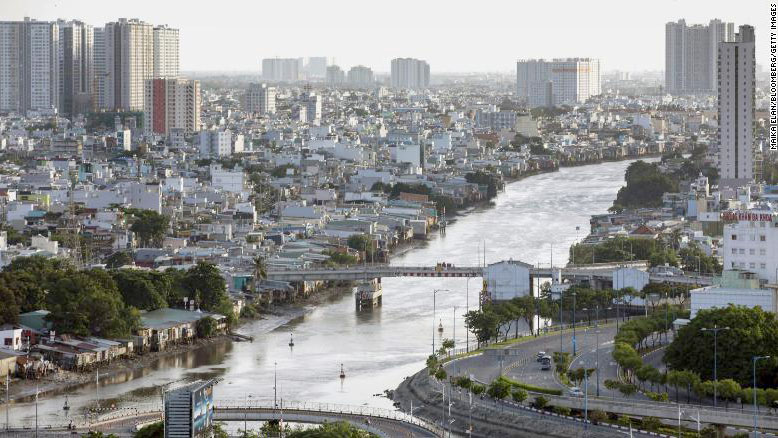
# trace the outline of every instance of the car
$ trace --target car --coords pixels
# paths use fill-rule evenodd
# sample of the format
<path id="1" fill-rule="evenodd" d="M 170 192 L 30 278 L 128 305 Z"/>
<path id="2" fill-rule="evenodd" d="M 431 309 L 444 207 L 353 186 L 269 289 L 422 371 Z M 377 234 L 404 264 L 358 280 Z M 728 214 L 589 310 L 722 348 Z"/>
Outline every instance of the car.
<path id="1" fill-rule="evenodd" d="M 582 391 L 579 387 L 571 387 L 568 392 L 569 396 L 576 397 L 580 397 L 584 395 Z"/>
<path id="2" fill-rule="evenodd" d="M 546 357 L 546 352 L 544 351 L 539 351 L 537 354 L 537 361 L 540 362 L 545 355 Z"/>

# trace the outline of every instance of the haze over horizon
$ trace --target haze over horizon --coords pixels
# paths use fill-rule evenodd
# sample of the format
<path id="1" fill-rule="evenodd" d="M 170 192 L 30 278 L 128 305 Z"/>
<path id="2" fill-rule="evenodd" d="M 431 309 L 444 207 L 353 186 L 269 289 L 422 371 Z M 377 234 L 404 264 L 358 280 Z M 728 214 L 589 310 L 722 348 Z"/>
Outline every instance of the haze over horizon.
<path id="1" fill-rule="evenodd" d="M 379 72 L 388 72 L 390 59 L 397 57 L 415 57 L 427 60 L 433 73 L 478 72 L 515 72 L 515 60 L 523 58 L 587 57 L 600 58 L 604 70 L 644 71 L 664 69 L 664 23 L 684 18 L 690 24 L 706 23 L 713 18 L 756 27 L 757 63 L 767 67 L 769 51 L 769 4 L 753 0 L 738 3 L 736 8 L 729 2 L 659 0 L 642 9 L 630 2 L 604 0 L 596 3 L 553 0 L 534 4 L 491 2 L 470 3 L 458 0 L 449 2 L 417 2 L 399 0 L 390 5 L 373 1 L 374 7 L 352 0 L 340 1 L 336 4 L 306 0 L 299 2 L 264 2 L 257 4 L 240 0 L 223 0 L 218 3 L 176 0 L 166 1 L 138 0 L 130 4 L 106 6 L 105 2 L 94 0 L 3 0 L 2 20 L 20 20 L 26 16 L 39 20 L 78 19 L 97 27 L 120 18 L 137 18 L 153 24 L 165 24 L 180 29 L 181 69 L 187 71 L 261 71 L 261 58 L 326 56 L 342 67 L 364 64 Z"/>

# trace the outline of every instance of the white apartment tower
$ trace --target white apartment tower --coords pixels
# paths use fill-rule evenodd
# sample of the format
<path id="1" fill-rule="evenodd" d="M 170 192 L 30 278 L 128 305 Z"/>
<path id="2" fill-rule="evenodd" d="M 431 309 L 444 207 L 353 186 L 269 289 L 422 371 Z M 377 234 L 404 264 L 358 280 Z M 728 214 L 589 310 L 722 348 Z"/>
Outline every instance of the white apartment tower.
<path id="1" fill-rule="evenodd" d="M 79 21 L 58 21 L 59 33 L 59 43 L 58 54 L 60 90 L 58 106 L 60 112 L 68 116 L 87 113 L 93 109 L 93 99 L 96 94 L 96 86 L 94 70 L 94 31 L 92 27 Z"/>
<path id="2" fill-rule="evenodd" d="M 673 94 L 696 93 L 712 93 L 716 90 L 717 82 L 717 69 L 718 47 L 721 42 L 733 41 L 734 35 L 734 24 L 723 22 L 717 19 L 711 20 L 708 25 L 689 25 L 682 19 L 677 22 L 670 22 L 666 23 L 665 80 L 666 91 Z"/>
<path id="3" fill-rule="evenodd" d="M 29 110 L 42 110 L 56 108 L 59 102 L 59 66 L 58 49 L 59 33 L 57 23 L 37 21 L 25 17 L 25 21 L 0 21 L 0 111 L 14 111 L 25 112 Z"/>
<path id="4" fill-rule="evenodd" d="M 339 66 L 335 65 L 329 65 L 326 70 L 326 84 L 333 86 L 342 85 L 345 81 L 345 75 L 343 70 Z"/>
<path id="5" fill-rule="evenodd" d="M 428 87 L 430 82 L 430 69 L 429 65 L 426 61 L 410 58 L 396 58 L 391 61 L 391 87 L 399 89 L 423 89 Z"/>
<path id="6" fill-rule="evenodd" d="M 718 45 L 718 117 L 720 184 L 725 187 L 738 187 L 752 182 L 754 178 L 754 132 L 755 64 L 755 44 L 754 27 L 743 24 L 739 29 L 734 42 L 724 42 Z"/>
<path id="7" fill-rule="evenodd" d="M 145 81 L 152 78 L 154 73 L 154 30 L 152 25 L 136 19 L 122 19 L 116 22 L 106 23 L 104 32 L 105 46 L 105 81 L 106 109 L 140 111 L 144 109 L 145 87 Z"/>
<path id="8" fill-rule="evenodd" d="M 201 131 L 199 135 L 199 152 L 201 157 L 212 157 L 229 156 L 232 152 L 232 134 L 230 130 L 223 131 L 215 129 Z"/>
<path id="9" fill-rule="evenodd" d="M 759 210 L 726 211 L 722 213 L 722 220 L 725 224 L 723 232 L 723 247 L 724 269 L 740 269 L 756 273 L 761 279 L 773 284 L 778 283 L 778 214 L 774 211 L 763 209 Z"/>
<path id="10" fill-rule="evenodd" d="M 179 78 L 156 78 L 147 80 L 145 86 L 144 129 L 147 134 L 161 134 L 167 136 L 174 130 L 181 131 L 188 135 L 200 130 L 201 121 L 200 112 L 201 105 L 200 82 L 196 80 L 190 80 Z"/>
<path id="11" fill-rule="evenodd" d="M 263 115 L 275 113 L 275 106 L 276 91 L 274 87 L 271 87 L 264 83 L 250 83 L 245 98 L 245 110 L 249 112 Z"/>
<path id="12" fill-rule="evenodd" d="M 360 66 L 355 66 L 350 69 L 347 76 L 349 85 L 354 87 L 361 88 L 366 88 L 374 86 L 375 81 L 373 71 L 369 68 L 364 66 L 358 65 Z"/>
<path id="13" fill-rule="evenodd" d="M 526 99 L 529 107 L 548 107 L 558 105 L 569 105 L 582 103 L 591 97 L 601 94 L 600 60 L 588 58 L 567 58 L 548 61 L 542 59 L 536 60 L 518 60 L 517 65 L 517 96 Z"/>
<path id="14" fill-rule="evenodd" d="M 171 28 L 166 25 L 154 27 L 153 32 L 154 62 L 153 78 L 177 78 L 179 75 L 179 30 Z"/>
<path id="15" fill-rule="evenodd" d="M 300 79 L 300 60 L 296 58 L 267 58 L 262 60 L 262 75 L 265 80 L 277 82 L 293 82 Z"/>

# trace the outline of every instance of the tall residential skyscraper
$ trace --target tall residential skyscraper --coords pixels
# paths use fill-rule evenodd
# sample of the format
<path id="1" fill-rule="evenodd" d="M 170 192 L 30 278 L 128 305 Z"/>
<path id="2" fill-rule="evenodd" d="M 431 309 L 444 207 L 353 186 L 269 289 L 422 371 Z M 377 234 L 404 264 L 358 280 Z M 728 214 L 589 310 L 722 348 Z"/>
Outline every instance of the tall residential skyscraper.
<path id="1" fill-rule="evenodd" d="M 107 108 L 107 104 L 106 85 L 107 67 L 105 63 L 106 48 L 105 33 L 105 29 L 101 27 L 99 28 L 94 28 L 93 35 L 94 40 L 93 49 L 93 58 L 94 80 L 93 94 L 92 101 L 94 109 L 102 109 Z"/>
<path id="2" fill-rule="evenodd" d="M 566 59 L 555 59 L 551 61 L 539 60 L 523 60 L 517 61 L 517 96 L 526 99 L 529 107 L 548 107 L 558 105 L 568 105 L 582 103 L 591 97 L 601 94 L 600 60 L 588 58 L 568 58 Z"/>
<path id="3" fill-rule="evenodd" d="M 140 111 L 144 110 L 145 81 L 152 78 L 154 73 L 154 30 L 152 25 L 136 19 L 122 19 L 116 22 L 108 23 L 105 26 L 106 108 L 110 109 Z"/>
<path id="4" fill-rule="evenodd" d="M 754 178 L 754 151 L 755 45 L 754 27 L 746 25 L 739 26 L 739 33 L 735 35 L 735 42 L 724 42 L 718 45 L 718 87 L 719 91 L 718 100 L 719 151 L 720 181 L 721 186 L 734 187 L 750 183 Z"/>
<path id="5" fill-rule="evenodd" d="M 262 75 L 265 80 L 277 82 L 293 82 L 300 79 L 300 60 L 296 58 L 267 58 L 262 60 Z"/>
<path id="6" fill-rule="evenodd" d="M 708 25 L 697 25 L 687 26 L 686 21 L 682 19 L 677 22 L 667 22 L 666 27 L 666 46 L 665 79 L 666 91 L 673 94 L 696 93 L 711 93 L 716 90 L 717 80 L 717 65 L 718 47 L 720 42 L 733 41 L 734 29 L 734 23 L 726 23 L 717 19 L 711 20 Z"/>
<path id="7" fill-rule="evenodd" d="M 189 134 L 200 131 L 201 120 L 200 115 L 201 102 L 200 89 L 200 82 L 196 80 L 189 80 L 178 78 L 154 78 L 146 81 L 145 86 L 144 129 L 147 134 L 158 134 L 169 135 L 172 129 L 182 130 L 185 134 Z"/>
<path id="8" fill-rule="evenodd" d="M 166 25 L 154 27 L 153 34 L 154 60 L 154 65 L 153 78 L 175 78 L 179 76 L 179 30 L 171 28 Z"/>
<path id="9" fill-rule="evenodd" d="M 322 112 L 322 98 L 312 93 L 307 93 L 303 98 L 304 110 L 306 113 L 306 121 L 310 124 L 315 125 L 319 125 L 321 120 Z"/>
<path id="10" fill-rule="evenodd" d="M 264 83 L 250 83 L 245 98 L 245 110 L 249 112 L 265 115 L 266 114 L 275 113 L 275 101 L 276 91 L 274 87 L 271 87 Z"/>
<path id="11" fill-rule="evenodd" d="M 326 76 L 326 71 L 328 62 L 326 57 L 310 57 L 307 64 L 306 68 L 309 78 L 313 78 L 324 79 Z"/>
<path id="12" fill-rule="evenodd" d="M 404 89 L 423 89 L 428 87 L 430 82 L 430 69 L 429 65 L 426 61 L 410 58 L 396 58 L 391 61 L 391 86 L 395 88 Z"/>
<path id="13" fill-rule="evenodd" d="M 333 85 L 335 86 L 343 84 L 345 80 L 345 75 L 343 71 L 339 66 L 335 65 L 329 65 L 326 70 L 326 83 L 329 85 Z"/>
<path id="14" fill-rule="evenodd" d="M 359 66 L 355 66 L 350 69 L 347 76 L 349 85 L 356 87 L 371 87 L 375 85 L 374 75 L 372 69 L 361 65 Z"/>
<path id="15" fill-rule="evenodd" d="M 72 116 L 89 112 L 94 108 L 92 100 L 95 95 L 94 58 L 94 32 L 92 26 L 79 21 L 66 22 L 61 19 L 58 23 L 59 33 L 59 46 L 58 50 L 60 90 L 58 104 L 59 111 L 66 116 Z"/>
<path id="16" fill-rule="evenodd" d="M 21 111 L 57 108 L 59 96 L 59 62 L 58 51 L 59 33 L 57 23 L 38 21 L 26 17 L 24 21 L 0 21 L 0 111 Z"/>

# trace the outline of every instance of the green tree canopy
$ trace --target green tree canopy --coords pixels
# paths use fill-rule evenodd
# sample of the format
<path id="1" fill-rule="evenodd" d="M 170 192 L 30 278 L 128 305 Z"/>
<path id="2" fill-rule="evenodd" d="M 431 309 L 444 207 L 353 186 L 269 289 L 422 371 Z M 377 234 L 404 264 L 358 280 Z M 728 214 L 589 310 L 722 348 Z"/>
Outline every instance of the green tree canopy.
<path id="1" fill-rule="evenodd" d="M 130 230 L 135 233 L 140 241 L 142 246 L 147 247 L 161 247 L 162 241 L 169 226 L 169 217 L 160 214 L 152 210 L 126 209 L 125 212 L 133 216 Z"/>
<path id="2" fill-rule="evenodd" d="M 775 387 L 778 367 L 778 326 L 775 315 L 760 308 L 730 307 L 701 310 L 689 324 L 681 328 L 671 344 L 667 348 L 664 359 L 671 369 L 693 371 L 704 380 L 713 380 L 714 333 L 702 331 L 703 328 L 726 327 L 731 329 L 718 332 L 718 376 L 720 380 L 730 378 L 742 385 L 751 386 L 751 362 L 753 356 L 773 356 L 768 360 L 760 362 L 757 373 L 761 386 Z"/>

